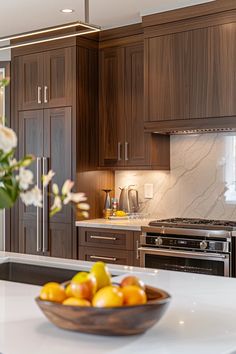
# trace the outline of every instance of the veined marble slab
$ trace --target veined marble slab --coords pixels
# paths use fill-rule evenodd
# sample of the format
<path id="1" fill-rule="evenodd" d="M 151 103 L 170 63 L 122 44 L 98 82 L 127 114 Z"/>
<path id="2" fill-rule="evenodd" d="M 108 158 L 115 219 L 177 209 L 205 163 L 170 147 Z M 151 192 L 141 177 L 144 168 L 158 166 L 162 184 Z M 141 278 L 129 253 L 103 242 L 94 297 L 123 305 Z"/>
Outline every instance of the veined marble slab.
<path id="1" fill-rule="evenodd" d="M 218 134 L 211 134 L 171 136 L 171 170 L 167 172 L 165 171 L 116 171 L 116 195 L 119 195 L 119 188 L 128 185 L 133 184 L 137 185 L 138 190 L 141 203 L 141 212 L 148 214 L 148 217 L 153 219 L 175 217 L 192 217 L 214 219 L 236 220 L 236 137 L 235 133 L 222 133 Z M 144 183 L 150 183 L 154 185 L 154 199 L 144 199 Z"/>

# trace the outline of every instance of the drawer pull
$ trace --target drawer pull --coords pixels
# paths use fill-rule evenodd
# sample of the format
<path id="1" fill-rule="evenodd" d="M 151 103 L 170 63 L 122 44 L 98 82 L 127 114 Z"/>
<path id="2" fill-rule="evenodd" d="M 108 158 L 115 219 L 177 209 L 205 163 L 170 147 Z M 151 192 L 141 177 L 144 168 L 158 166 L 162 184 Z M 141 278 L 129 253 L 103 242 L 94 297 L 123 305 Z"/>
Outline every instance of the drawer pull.
<path id="1" fill-rule="evenodd" d="M 118 239 L 115 237 L 111 237 L 99 236 L 91 235 L 90 237 L 91 239 L 106 240 L 110 240 L 114 241 Z"/>
<path id="2" fill-rule="evenodd" d="M 99 259 L 109 261 L 116 261 L 117 259 L 118 258 L 111 257 L 97 256 L 90 256 L 91 259 Z"/>

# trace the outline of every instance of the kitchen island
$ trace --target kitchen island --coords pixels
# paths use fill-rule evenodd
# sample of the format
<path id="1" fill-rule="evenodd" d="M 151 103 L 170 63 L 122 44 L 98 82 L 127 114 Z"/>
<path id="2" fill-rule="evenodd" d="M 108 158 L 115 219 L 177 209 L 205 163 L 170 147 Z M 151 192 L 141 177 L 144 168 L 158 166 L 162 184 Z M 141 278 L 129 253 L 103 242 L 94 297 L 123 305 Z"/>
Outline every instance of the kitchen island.
<path id="1" fill-rule="evenodd" d="M 168 310 L 161 321 L 145 334 L 140 336 L 122 337 L 102 337 L 69 332 L 57 328 L 48 321 L 35 304 L 34 299 L 40 291 L 40 287 L 31 285 L 5 281 L 0 281 L 0 353 L 5 354 L 73 354 L 77 353 L 90 354 L 128 354 L 132 353 L 185 354 L 193 353 L 210 354 L 231 354 L 236 353 L 236 279 L 174 272 L 160 270 L 136 268 L 110 265 L 111 273 L 118 275 L 114 279 L 118 280 L 128 273 L 137 274 L 145 283 L 165 289 L 172 295 L 172 300 Z M 25 261 L 29 264 L 38 264 L 62 268 L 82 270 L 88 270 L 91 265 L 87 262 L 53 259 L 47 257 L 29 256 L 0 252 L 0 263 L 9 261 L 20 262 Z"/>

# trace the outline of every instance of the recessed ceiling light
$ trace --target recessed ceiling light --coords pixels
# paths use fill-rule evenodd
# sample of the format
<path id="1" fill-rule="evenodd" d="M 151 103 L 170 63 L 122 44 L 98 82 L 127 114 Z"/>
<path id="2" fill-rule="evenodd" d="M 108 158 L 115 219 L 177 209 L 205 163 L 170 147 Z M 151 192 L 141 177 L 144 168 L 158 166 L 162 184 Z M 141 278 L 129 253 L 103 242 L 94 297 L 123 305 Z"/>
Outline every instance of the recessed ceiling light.
<path id="1" fill-rule="evenodd" d="M 64 9 L 59 10 L 63 13 L 71 13 L 75 11 L 76 10 L 72 9 L 67 8 L 65 9 Z"/>

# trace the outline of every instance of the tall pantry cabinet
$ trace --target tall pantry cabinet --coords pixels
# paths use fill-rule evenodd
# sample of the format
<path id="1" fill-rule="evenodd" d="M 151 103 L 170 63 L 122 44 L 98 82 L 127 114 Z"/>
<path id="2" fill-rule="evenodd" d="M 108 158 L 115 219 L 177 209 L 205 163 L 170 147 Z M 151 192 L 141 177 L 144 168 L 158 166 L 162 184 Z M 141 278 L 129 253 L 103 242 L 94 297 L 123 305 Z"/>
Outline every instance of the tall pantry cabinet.
<path id="1" fill-rule="evenodd" d="M 96 138 L 91 136 L 91 131 L 96 131 L 97 113 L 97 40 L 72 38 L 47 44 L 35 45 L 26 49 L 16 48 L 12 53 L 12 126 L 17 131 L 19 139 L 18 150 L 19 158 L 26 154 L 33 154 L 36 158 L 31 167 L 34 173 L 36 183 L 41 187 L 41 175 L 46 173 L 51 169 L 57 173 L 53 180 L 61 188 L 64 181 L 69 178 L 77 182 L 75 189 L 79 190 L 78 172 L 94 170 L 96 166 L 97 158 L 92 149 L 92 145 L 86 138 L 91 137 L 96 145 Z M 70 205 L 66 207 L 52 218 L 49 218 L 49 210 L 51 202 L 48 195 L 49 190 L 43 194 L 43 208 L 26 207 L 20 201 L 12 213 L 12 229 L 18 230 L 18 236 L 11 240 L 13 250 L 24 253 L 53 256 L 67 258 L 77 258 L 77 246 L 76 231 L 74 227 L 75 215 Z M 79 102 L 83 102 L 83 106 Z"/>

